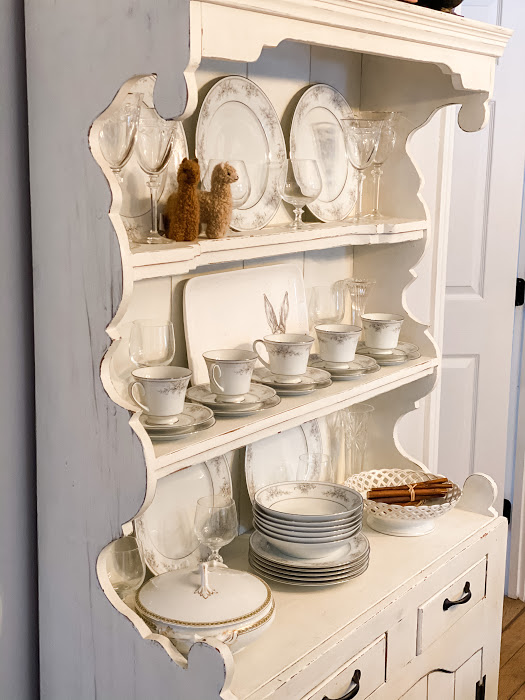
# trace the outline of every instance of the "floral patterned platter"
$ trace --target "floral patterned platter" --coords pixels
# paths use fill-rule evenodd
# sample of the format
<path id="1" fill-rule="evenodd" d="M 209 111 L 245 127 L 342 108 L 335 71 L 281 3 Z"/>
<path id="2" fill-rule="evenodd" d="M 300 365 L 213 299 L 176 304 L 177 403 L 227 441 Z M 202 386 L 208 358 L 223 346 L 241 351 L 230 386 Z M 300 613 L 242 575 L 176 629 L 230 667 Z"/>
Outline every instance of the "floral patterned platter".
<path id="1" fill-rule="evenodd" d="M 356 201 L 356 183 L 355 172 L 347 159 L 342 119 L 353 117 L 352 110 L 342 95 L 330 85 L 317 84 L 305 91 L 297 104 L 293 118 L 290 136 L 290 158 L 313 159 L 318 163 L 323 184 L 321 194 L 314 202 L 307 205 L 308 209 L 320 220 L 326 222 L 343 220 L 351 213 Z"/>
<path id="2" fill-rule="evenodd" d="M 226 457 L 223 455 L 164 477 L 157 482 L 156 492 L 150 507 L 134 521 L 135 529 L 148 568 L 156 575 L 189 566 L 196 566 L 201 558 L 200 546 L 194 532 L 194 517 L 197 500 L 202 497 L 214 495 L 231 496 L 232 492 L 230 472 Z"/>
<path id="3" fill-rule="evenodd" d="M 230 160 L 244 160 L 251 185 L 250 197 L 242 207 L 233 211 L 231 227 L 236 230 L 262 229 L 273 218 L 281 202 L 277 186 L 280 174 L 280 166 L 286 158 L 285 142 L 279 119 L 272 104 L 264 93 L 254 82 L 239 76 L 230 76 L 220 80 L 211 88 L 203 102 L 199 115 L 196 133 L 196 154 L 204 170 L 211 159 Z"/>
<path id="4" fill-rule="evenodd" d="M 338 520 L 362 508 L 363 503 L 361 495 L 353 489 L 347 487 L 326 482 L 297 481 L 295 482 L 284 482 L 264 487 L 258 490 L 255 495 L 255 501 L 262 510 L 271 514 L 278 513 L 281 518 L 301 522 L 316 522 Z"/>
<path id="5" fill-rule="evenodd" d="M 307 453 L 320 455 L 323 451 L 320 427 L 317 420 L 312 420 L 299 426 L 250 444 L 246 447 L 245 460 L 245 470 L 247 487 L 250 498 L 253 503 L 256 492 L 265 486 L 285 481 L 293 481 L 297 476 L 300 456 Z M 323 475 L 317 471 L 311 474 L 311 478 L 317 480 L 322 479 Z"/>

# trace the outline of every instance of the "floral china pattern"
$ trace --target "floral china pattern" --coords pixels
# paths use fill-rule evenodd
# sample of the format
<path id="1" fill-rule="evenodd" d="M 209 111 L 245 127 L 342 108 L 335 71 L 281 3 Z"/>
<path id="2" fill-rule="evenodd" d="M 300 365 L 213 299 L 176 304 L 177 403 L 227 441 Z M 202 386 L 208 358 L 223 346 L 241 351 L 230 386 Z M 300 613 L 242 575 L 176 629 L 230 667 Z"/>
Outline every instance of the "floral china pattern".
<path id="1" fill-rule="evenodd" d="M 285 141 L 279 119 L 272 104 L 262 90 L 253 82 L 241 76 L 229 76 L 218 81 L 207 94 L 202 105 L 198 119 L 196 137 L 196 156 L 204 162 L 217 155 L 208 155 L 208 146 L 207 139 L 208 125 L 219 108 L 229 102 L 237 102 L 248 108 L 257 118 L 266 136 L 269 151 L 266 162 L 268 170 L 266 187 L 260 199 L 247 209 L 237 209 L 233 211 L 231 226 L 234 230 L 249 230 L 260 229 L 269 223 L 276 213 L 281 201 L 278 190 L 279 168 L 269 167 L 284 163 L 286 156 Z"/>
<path id="2" fill-rule="evenodd" d="M 342 486 L 336 486 L 331 484 L 300 482 L 290 482 L 286 483 L 280 483 L 273 486 L 264 487 L 258 491 L 255 497 L 255 501 L 260 505 L 268 509 L 273 509 L 277 504 L 279 498 L 297 498 L 308 494 L 313 491 L 315 498 L 333 500 L 342 505 L 349 507 L 349 510 L 357 509 L 362 503 L 362 498 L 355 490 Z"/>
<path id="3" fill-rule="evenodd" d="M 298 133 L 308 113 L 315 108 L 324 108 L 330 113 L 337 124 L 342 129 L 341 119 L 350 118 L 354 116 L 350 107 L 342 95 L 331 86 L 323 84 L 317 84 L 305 91 L 301 97 L 294 112 L 290 134 L 290 158 L 302 156 L 297 151 Z M 318 200 L 307 204 L 307 208 L 321 221 L 326 222 L 344 220 L 354 208 L 356 199 L 356 180 L 353 168 L 348 163 L 348 169 L 344 186 L 337 196 L 330 202 Z"/>

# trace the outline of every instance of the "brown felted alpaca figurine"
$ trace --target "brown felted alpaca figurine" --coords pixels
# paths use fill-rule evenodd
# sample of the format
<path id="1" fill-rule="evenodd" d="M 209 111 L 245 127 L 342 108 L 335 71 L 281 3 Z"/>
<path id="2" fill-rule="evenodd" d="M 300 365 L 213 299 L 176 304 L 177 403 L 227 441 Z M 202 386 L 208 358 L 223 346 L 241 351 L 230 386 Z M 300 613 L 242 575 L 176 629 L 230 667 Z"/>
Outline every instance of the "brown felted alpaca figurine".
<path id="1" fill-rule="evenodd" d="M 196 190 L 200 179 L 200 168 L 197 160 L 194 161 L 184 158 L 179 166 L 177 174 L 178 189 L 169 196 L 165 209 L 165 216 L 168 220 L 168 238 L 178 242 L 187 241 L 192 241 L 198 238 L 200 227 L 200 215 L 199 198 Z"/>
<path id="2" fill-rule="evenodd" d="M 208 238 L 216 239 L 224 237 L 229 228 L 232 216 L 233 204 L 230 184 L 238 180 L 238 175 L 236 171 L 230 164 L 224 162 L 216 165 L 211 176 L 211 191 L 199 191 L 200 211 L 200 218 L 201 224 L 206 224 L 206 234 Z"/>

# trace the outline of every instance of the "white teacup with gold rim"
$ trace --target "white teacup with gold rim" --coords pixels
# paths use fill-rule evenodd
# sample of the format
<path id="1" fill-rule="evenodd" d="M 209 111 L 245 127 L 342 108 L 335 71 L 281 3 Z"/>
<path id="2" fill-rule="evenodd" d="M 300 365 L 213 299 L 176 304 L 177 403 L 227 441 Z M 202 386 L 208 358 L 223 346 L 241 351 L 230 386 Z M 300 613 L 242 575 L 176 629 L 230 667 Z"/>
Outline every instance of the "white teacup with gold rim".
<path id="1" fill-rule="evenodd" d="M 319 354 L 322 360 L 329 366 L 340 368 L 345 368 L 348 364 L 354 360 L 358 341 L 362 330 L 360 327 L 346 324 L 322 324 L 314 326 L 317 335 L 319 348 Z"/>
<path id="2" fill-rule="evenodd" d="M 253 344 L 253 349 L 264 366 L 270 370 L 276 376 L 276 380 L 282 383 L 298 383 L 306 372 L 309 355 L 314 339 L 306 334 L 272 334 L 256 340 Z M 257 345 L 263 343 L 268 354 L 269 361 L 264 360 L 257 350 Z"/>
<path id="3" fill-rule="evenodd" d="M 215 350 L 202 353 L 207 366 L 210 382 L 210 390 L 226 403 L 241 403 L 246 395 L 250 390 L 251 380 L 257 357 L 255 352 L 244 350 Z"/>
<path id="4" fill-rule="evenodd" d="M 366 313 L 361 316 L 365 345 L 376 353 L 381 354 L 390 354 L 397 346 L 399 339 L 400 332 L 404 317 L 400 315 L 387 313 Z"/>
<path id="5" fill-rule="evenodd" d="M 149 424 L 170 425 L 178 422 L 178 415 L 183 412 L 186 391 L 192 374 L 190 370 L 186 368 L 167 366 L 156 366 L 136 369 L 131 372 L 134 381 L 130 388 L 130 394 L 135 402 L 148 416 Z"/>

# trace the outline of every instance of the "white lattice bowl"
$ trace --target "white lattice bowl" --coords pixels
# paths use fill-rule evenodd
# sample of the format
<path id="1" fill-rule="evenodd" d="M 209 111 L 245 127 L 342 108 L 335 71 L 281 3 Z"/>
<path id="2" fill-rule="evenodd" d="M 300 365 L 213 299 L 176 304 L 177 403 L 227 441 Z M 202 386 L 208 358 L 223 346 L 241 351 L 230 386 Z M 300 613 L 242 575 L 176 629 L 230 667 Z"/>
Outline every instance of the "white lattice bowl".
<path id="1" fill-rule="evenodd" d="M 352 476 L 346 480 L 345 485 L 358 491 L 363 497 L 365 511 L 367 515 L 367 523 L 372 529 L 386 534 L 400 536 L 417 536 L 426 534 L 435 528 L 435 520 L 453 508 L 461 496 L 461 490 L 455 483 L 446 496 L 433 504 L 417 506 L 405 506 L 385 504 L 367 499 L 367 492 L 372 488 L 410 484 L 437 478 L 435 475 L 420 471 L 396 469 L 368 470 Z"/>

